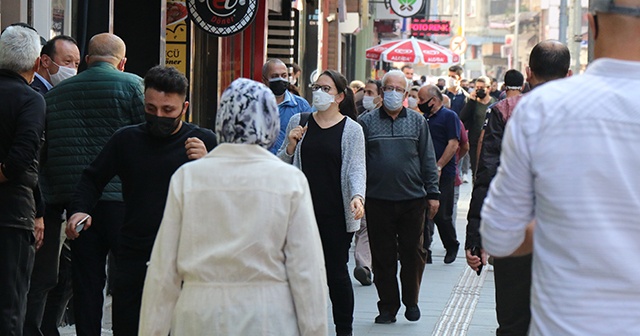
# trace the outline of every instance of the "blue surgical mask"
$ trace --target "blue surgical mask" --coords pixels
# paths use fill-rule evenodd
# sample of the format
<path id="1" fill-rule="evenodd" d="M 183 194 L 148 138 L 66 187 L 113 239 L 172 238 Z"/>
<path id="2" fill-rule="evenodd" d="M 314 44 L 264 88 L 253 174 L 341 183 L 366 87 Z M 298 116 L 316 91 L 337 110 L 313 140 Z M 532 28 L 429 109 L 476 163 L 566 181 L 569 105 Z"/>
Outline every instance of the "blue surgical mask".
<path id="1" fill-rule="evenodd" d="M 384 92 L 383 105 L 384 103 L 385 108 L 391 111 L 399 110 L 402 106 L 404 97 L 404 94 L 396 91 L 395 90 L 393 91 L 388 91 Z"/>

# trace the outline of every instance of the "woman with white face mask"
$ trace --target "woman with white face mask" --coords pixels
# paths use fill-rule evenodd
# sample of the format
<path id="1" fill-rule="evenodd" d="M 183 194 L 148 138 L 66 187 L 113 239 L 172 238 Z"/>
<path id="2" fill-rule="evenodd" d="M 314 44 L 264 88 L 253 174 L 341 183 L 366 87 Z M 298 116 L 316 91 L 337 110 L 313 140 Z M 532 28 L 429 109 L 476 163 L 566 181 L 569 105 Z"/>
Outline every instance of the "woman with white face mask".
<path id="1" fill-rule="evenodd" d="M 408 104 L 407 107 L 416 111 L 420 112 L 420 111 L 417 105 L 418 101 L 418 92 L 420 88 L 419 86 L 414 86 L 410 89 L 407 101 Z"/>
<path id="2" fill-rule="evenodd" d="M 278 156 L 284 161 L 291 163 L 301 169 L 308 180 L 324 253 L 329 294 L 333 307 L 333 317 L 337 335 L 352 335 L 352 328 L 354 304 L 354 294 L 347 265 L 350 245 L 354 234 L 360 227 L 360 220 L 364 214 L 364 200 L 366 183 L 365 150 L 364 134 L 361 127 L 355 120 L 356 116 L 352 90 L 350 89 L 344 76 L 334 70 L 325 70 L 312 86 L 313 94 L 312 104 L 318 111 L 304 116 L 308 120 L 301 123 L 301 114 L 294 115 L 290 120 L 287 129 L 288 137 L 278 152 Z"/>

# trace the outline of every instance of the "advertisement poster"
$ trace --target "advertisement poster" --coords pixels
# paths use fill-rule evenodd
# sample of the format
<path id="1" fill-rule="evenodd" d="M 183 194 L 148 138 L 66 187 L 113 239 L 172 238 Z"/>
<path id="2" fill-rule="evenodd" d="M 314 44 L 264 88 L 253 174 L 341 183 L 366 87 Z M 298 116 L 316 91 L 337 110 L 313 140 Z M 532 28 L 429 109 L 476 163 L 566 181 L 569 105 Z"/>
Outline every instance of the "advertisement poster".
<path id="1" fill-rule="evenodd" d="M 174 67 L 184 74 L 188 79 L 189 75 L 188 70 L 189 70 L 190 50 L 188 47 L 189 35 L 189 29 L 188 10 L 184 1 L 167 1 L 166 10 L 166 54 L 165 65 Z"/>

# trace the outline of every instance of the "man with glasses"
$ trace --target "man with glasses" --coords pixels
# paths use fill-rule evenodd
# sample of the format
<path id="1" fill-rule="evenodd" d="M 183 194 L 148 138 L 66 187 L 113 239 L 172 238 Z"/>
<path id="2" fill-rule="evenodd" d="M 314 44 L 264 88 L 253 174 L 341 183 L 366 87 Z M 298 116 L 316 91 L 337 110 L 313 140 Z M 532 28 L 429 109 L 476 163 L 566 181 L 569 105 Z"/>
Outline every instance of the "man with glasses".
<path id="1" fill-rule="evenodd" d="M 623 88 L 640 87 L 640 0 L 591 0 L 594 13 L 587 15 L 594 42 L 594 60 L 583 75 L 553 81 L 536 88 L 521 99 L 507 124 L 501 146 L 500 167 L 491 184 L 481 212 L 482 247 L 491 255 L 501 257 L 533 252 L 531 298 L 531 318 L 530 335 L 636 335 L 640 327 L 640 296 L 638 258 L 640 254 L 640 232 L 638 219 L 640 215 L 640 176 L 637 172 L 640 158 L 636 153 L 640 137 L 640 119 L 637 99 Z M 535 228 L 528 224 L 535 218 Z"/>
<path id="2" fill-rule="evenodd" d="M 382 78 L 383 106 L 361 116 L 359 121 L 363 128 L 366 143 L 367 171 L 367 187 L 365 207 L 370 243 L 375 284 L 379 296 L 378 307 L 379 313 L 374 322 L 386 324 L 395 322 L 397 313 L 402 302 L 406 307 L 405 316 L 409 321 L 417 321 L 420 317 L 420 310 L 418 306 L 418 296 L 426 259 L 426 251 L 423 246 L 423 236 L 425 212 L 428 208 L 428 217 L 433 218 L 439 206 L 438 174 L 433 146 L 426 119 L 416 111 L 403 107 L 402 103 L 407 96 L 409 84 L 404 74 L 397 70 L 392 70 Z M 402 288 L 402 300 L 397 281 L 398 255 L 402 266 L 400 277 Z"/>
<path id="3" fill-rule="evenodd" d="M 286 128 L 291 117 L 298 113 L 312 111 L 309 103 L 303 98 L 297 95 L 292 94 L 288 89 L 290 83 L 289 78 L 288 70 L 284 62 L 278 59 L 270 59 L 263 65 L 262 72 L 262 82 L 269 87 L 275 95 L 278 106 L 280 118 L 280 132 L 277 139 L 269 150 L 274 154 L 279 150 L 285 138 Z"/>

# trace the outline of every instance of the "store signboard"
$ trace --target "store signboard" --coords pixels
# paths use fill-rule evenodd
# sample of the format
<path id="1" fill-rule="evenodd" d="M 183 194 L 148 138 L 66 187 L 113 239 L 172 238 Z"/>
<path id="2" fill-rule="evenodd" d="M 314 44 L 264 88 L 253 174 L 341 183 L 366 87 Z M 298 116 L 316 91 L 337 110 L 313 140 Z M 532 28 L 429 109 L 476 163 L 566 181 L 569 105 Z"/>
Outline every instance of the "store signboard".
<path id="1" fill-rule="evenodd" d="M 182 1 L 167 1 L 166 10 L 166 50 L 165 65 L 175 68 L 188 77 L 189 62 L 190 58 L 188 45 L 189 37 L 189 20 L 186 2 Z"/>
<path id="2" fill-rule="evenodd" d="M 187 0 L 187 4 L 190 16 L 194 23 L 201 29 L 216 36 L 223 37 L 233 35 L 239 33 L 249 26 L 255 18 L 258 8 L 258 0 Z M 404 1 L 419 1 L 417 0 L 401 0 Z"/>
<path id="3" fill-rule="evenodd" d="M 395 14 L 401 17 L 408 18 L 412 17 L 419 13 L 422 9 L 425 1 L 423 0 L 388 0 L 388 5 L 392 10 Z"/>
<path id="4" fill-rule="evenodd" d="M 439 35 L 437 34 L 446 35 L 450 35 L 450 22 L 442 20 L 430 20 L 413 18 L 411 25 L 411 33 L 414 37 L 430 35 Z"/>

